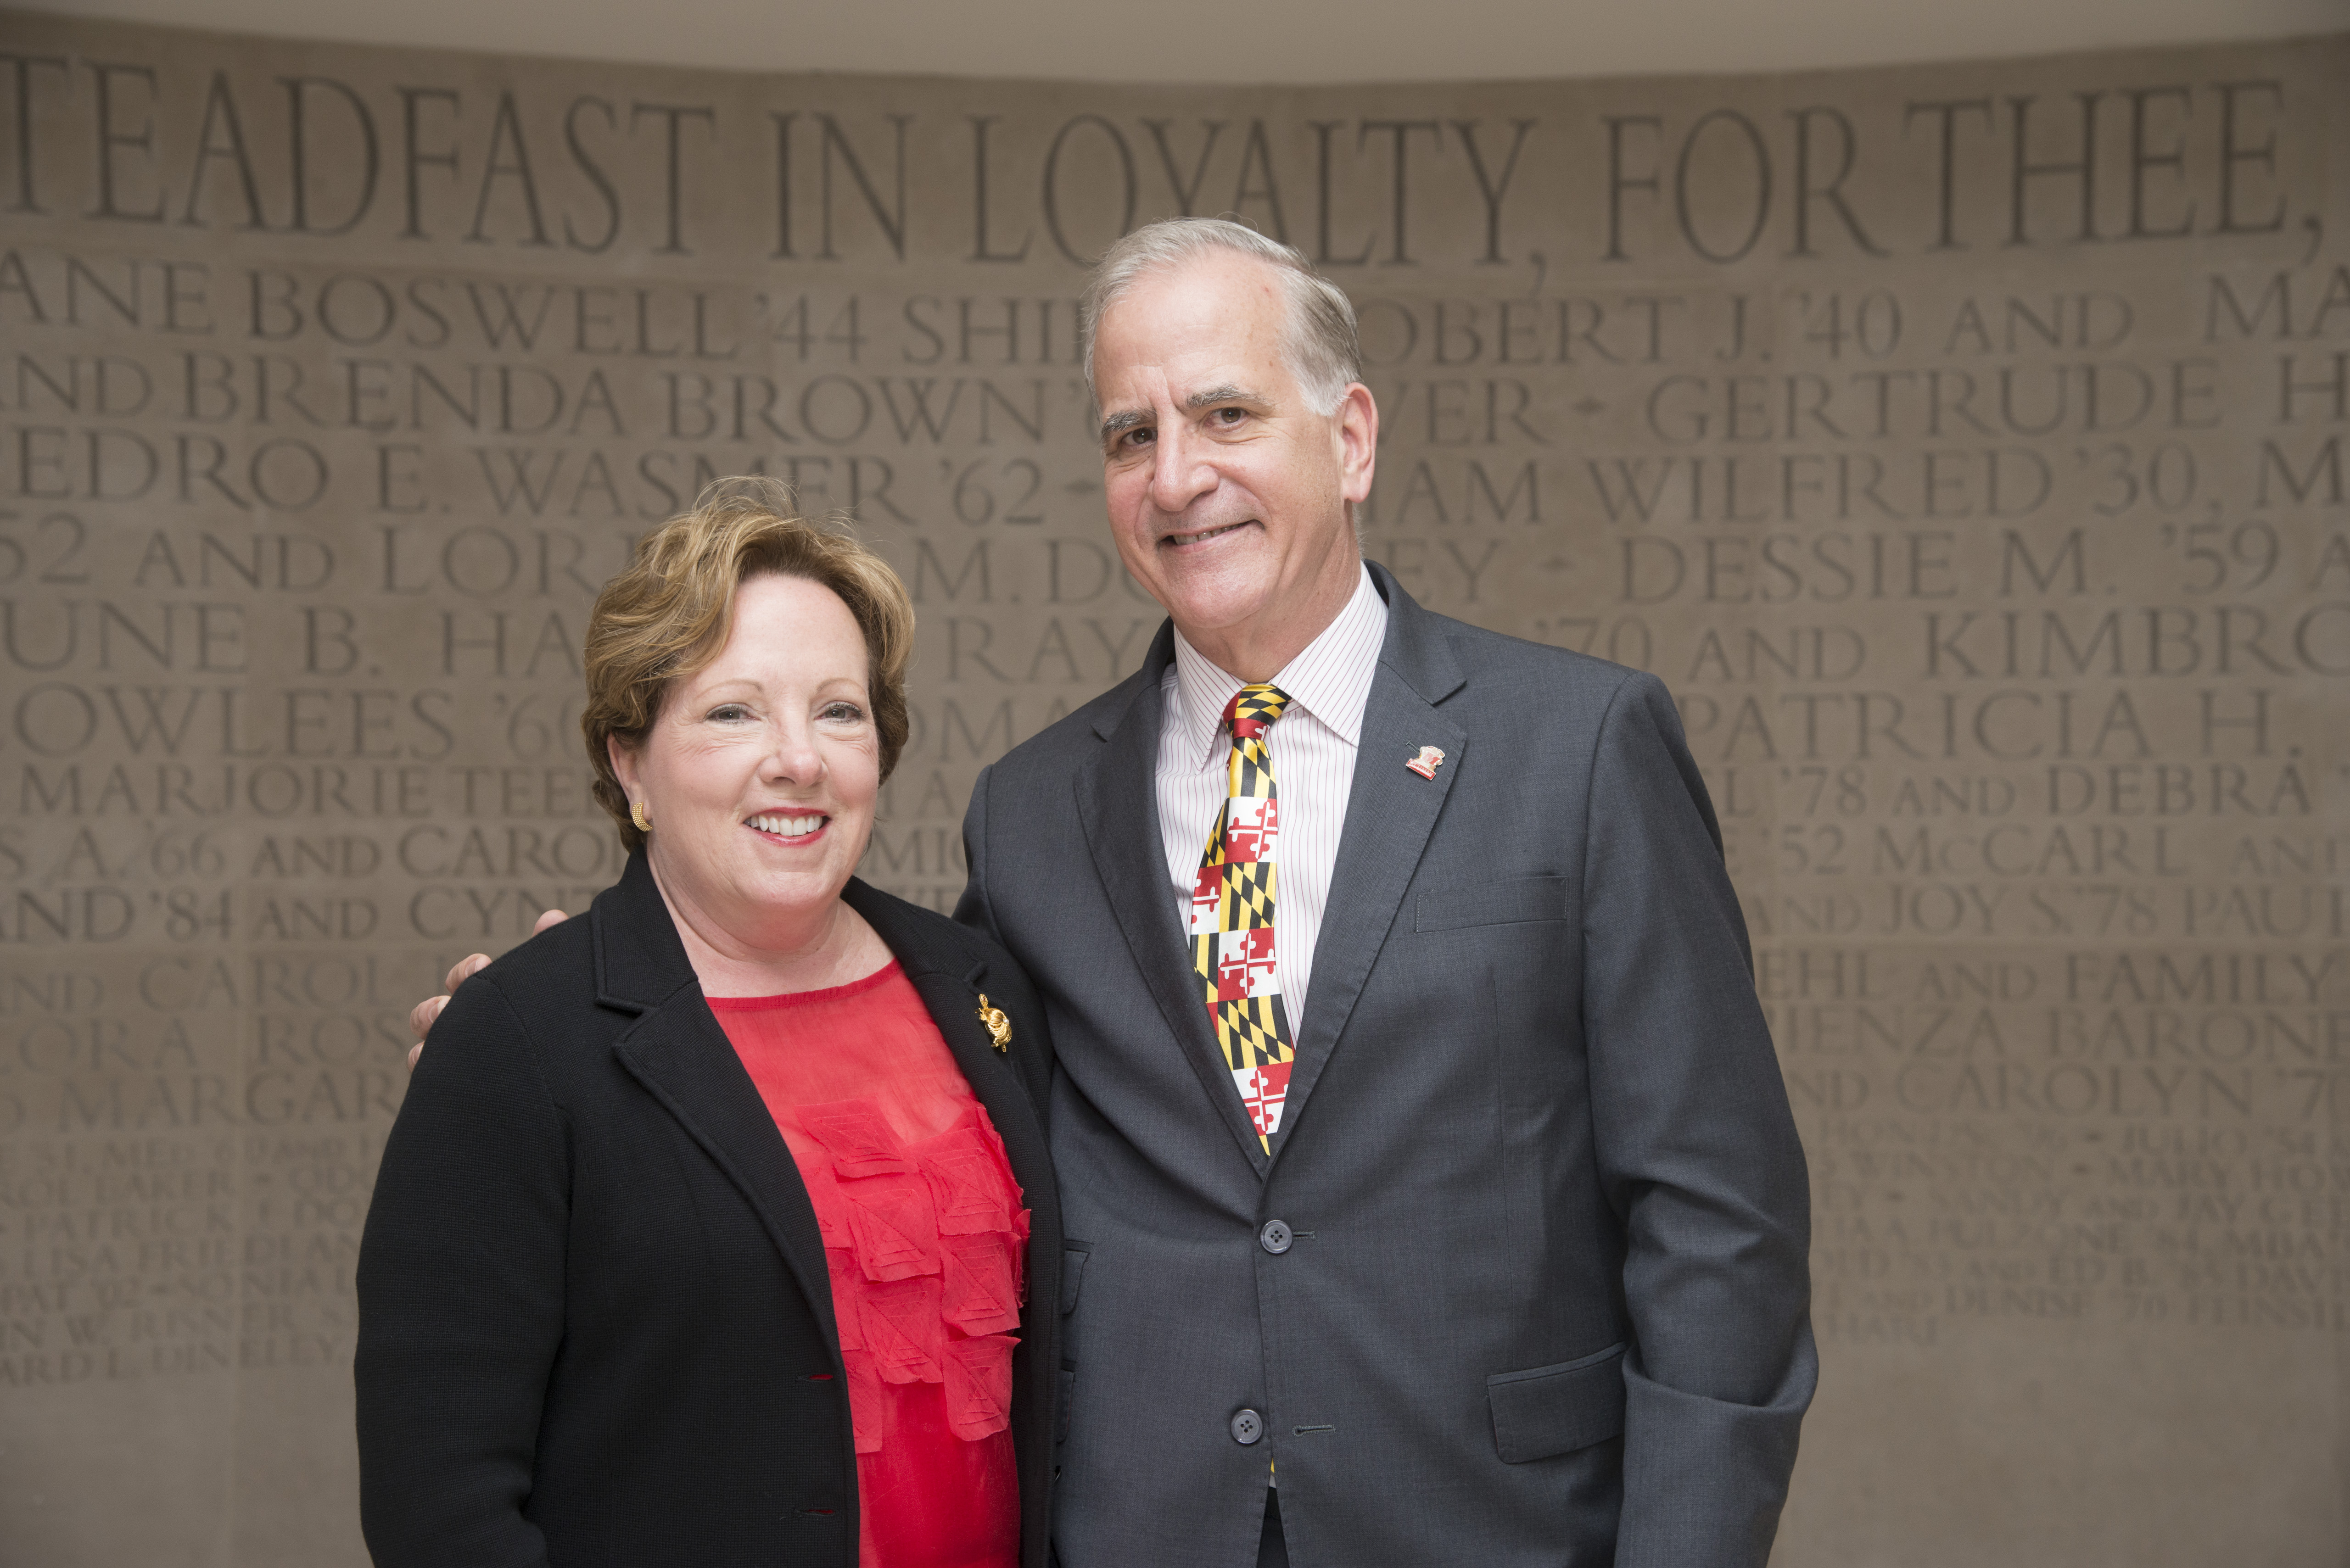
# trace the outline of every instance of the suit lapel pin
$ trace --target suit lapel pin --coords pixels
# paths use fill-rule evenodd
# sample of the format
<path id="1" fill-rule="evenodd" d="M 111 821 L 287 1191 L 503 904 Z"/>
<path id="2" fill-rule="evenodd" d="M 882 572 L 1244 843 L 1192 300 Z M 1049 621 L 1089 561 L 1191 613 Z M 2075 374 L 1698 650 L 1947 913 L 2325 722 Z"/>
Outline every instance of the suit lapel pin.
<path id="1" fill-rule="evenodd" d="M 1001 1009 L 992 1006 L 984 993 L 980 993 L 978 1000 L 977 1015 L 989 1033 L 993 1045 L 999 1053 L 1007 1053 L 1012 1036 L 1012 1029 L 1007 1016 Z"/>
<path id="2" fill-rule="evenodd" d="M 1446 753 L 1437 747 L 1424 745 L 1419 748 L 1418 754 L 1405 763 L 1408 769 L 1424 778 L 1432 781 L 1436 778 L 1436 769 L 1446 761 Z"/>

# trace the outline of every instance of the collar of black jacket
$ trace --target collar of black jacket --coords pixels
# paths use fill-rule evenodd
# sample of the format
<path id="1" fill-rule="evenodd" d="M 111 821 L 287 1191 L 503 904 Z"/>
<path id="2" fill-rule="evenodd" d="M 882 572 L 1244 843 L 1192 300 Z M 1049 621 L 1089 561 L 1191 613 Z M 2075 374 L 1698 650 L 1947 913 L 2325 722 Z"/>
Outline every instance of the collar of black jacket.
<path id="1" fill-rule="evenodd" d="M 589 915 L 598 1003 L 639 1015 L 658 1007 L 697 978 L 641 847 L 631 855 L 619 880 L 596 898 Z M 933 973 L 944 974 L 975 989 L 985 980 L 986 961 L 944 919 L 925 919 L 921 911 L 852 877 L 841 896 L 875 930 L 911 980 Z"/>

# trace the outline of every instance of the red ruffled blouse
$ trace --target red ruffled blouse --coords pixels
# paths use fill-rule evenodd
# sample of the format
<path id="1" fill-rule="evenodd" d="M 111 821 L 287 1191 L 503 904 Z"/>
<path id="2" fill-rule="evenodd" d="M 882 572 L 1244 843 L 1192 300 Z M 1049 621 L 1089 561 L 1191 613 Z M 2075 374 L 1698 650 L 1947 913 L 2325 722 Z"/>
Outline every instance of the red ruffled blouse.
<path id="1" fill-rule="evenodd" d="M 860 1494 L 860 1568 L 1014 1568 L 1019 1558 L 1019 1493 L 1008 1407 L 1029 1220 L 1000 1139 L 913 987 L 896 963 L 847 986 L 764 998 L 708 999 L 776 1122 L 803 1176 L 821 1227 L 847 1374 Z"/>

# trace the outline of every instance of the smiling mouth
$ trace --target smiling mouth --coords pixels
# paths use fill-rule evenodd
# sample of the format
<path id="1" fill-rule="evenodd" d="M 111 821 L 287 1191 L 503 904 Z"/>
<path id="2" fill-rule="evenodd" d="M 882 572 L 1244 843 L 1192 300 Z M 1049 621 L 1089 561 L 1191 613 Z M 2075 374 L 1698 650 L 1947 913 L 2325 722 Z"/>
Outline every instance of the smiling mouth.
<path id="1" fill-rule="evenodd" d="M 764 833 L 784 837 L 800 837 L 814 834 L 830 819 L 824 814 L 792 815 L 764 814 L 746 819 L 746 826 Z"/>
<path id="2" fill-rule="evenodd" d="M 1161 544 L 1180 548 L 1200 544 L 1240 529 L 1256 524 L 1256 519 L 1249 518 L 1235 523 L 1219 525 L 1187 533 L 1171 533 L 1162 535 Z"/>

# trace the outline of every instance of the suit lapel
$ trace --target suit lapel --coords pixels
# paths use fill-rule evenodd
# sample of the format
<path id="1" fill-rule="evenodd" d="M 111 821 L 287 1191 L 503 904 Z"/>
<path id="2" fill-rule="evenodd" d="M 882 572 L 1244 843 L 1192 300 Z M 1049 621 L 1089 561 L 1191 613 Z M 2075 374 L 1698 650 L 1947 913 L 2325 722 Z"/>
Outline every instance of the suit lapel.
<path id="1" fill-rule="evenodd" d="M 598 899 L 593 915 L 598 1001 L 642 1015 L 612 1045 L 616 1057 L 723 1169 L 753 1205 L 826 1332 L 837 1343 L 837 1327 L 820 1228 L 798 1167 L 758 1090 L 704 997 L 640 851 L 614 888 Z M 872 926 L 903 967 L 969 1084 L 1002 1137 L 1025 1199 L 1045 1235 L 1058 1234 L 1057 1201 L 1041 1122 L 1012 1062 L 996 1049 L 976 1007 L 983 966 L 959 972 L 951 954 L 943 958 L 905 908 L 853 878 L 843 896 Z M 1031 1275 L 1044 1272 L 1052 1288 L 1058 1258 L 1032 1259 Z"/>
<path id="2" fill-rule="evenodd" d="M 1371 565 L 1374 582 L 1389 604 L 1389 623 L 1364 716 L 1348 805 L 1308 986 L 1306 1009 L 1274 1152 L 1275 1158 L 1286 1145 L 1358 999 L 1464 759 L 1469 736 L 1434 706 L 1463 682 L 1439 625 L 1401 590 L 1382 567 Z M 1446 753 L 1431 781 L 1403 765 L 1430 744 Z"/>
<path id="3" fill-rule="evenodd" d="M 984 964 L 965 962 L 967 955 L 937 947 L 919 927 L 920 913 L 853 877 L 843 897 L 875 929 L 897 957 L 972 1091 L 1002 1138 L 1028 1207 L 1057 1232 L 1057 1205 L 1041 1116 L 1010 1053 L 999 1051 L 980 1015 L 980 999 L 989 982 Z M 1019 1051 L 1020 1030 L 1039 1021 L 1012 1017 L 1012 1051 Z"/>
<path id="4" fill-rule="evenodd" d="M 744 1193 L 778 1248 L 825 1331 L 837 1344 L 837 1331 L 820 1228 L 795 1162 L 760 1094 L 696 984 L 678 993 L 614 1043 L 619 1060 L 678 1121 Z"/>
<path id="5" fill-rule="evenodd" d="M 682 1127 L 743 1193 L 778 1249 L 822 1327 L 838 1343 L 820 1229 L 797 1166 L 749 1075 L 708 1005 L 641 848 L 632 856 L 619 883 L 596 900 L 591 912 L 598 1003 L 640 1014 L 638 1022 L 613 1043 L 614 1056 Z"/>
<path id="6" fill-rule="evenodd" d="M 1139 674 L 1136 698 L 1105 736 L 1104 749 L 1077 774 L 1075 789 L 1077 811 L 1098 876 L 1137 968 L 1211 1104 L 1260 1177 L 1269 1164 L 1214 1037 L 1200 982 L 1191 968 L 1188 942 L 1178 915 L 1158 819 L 1155 767 L 1164 701 L 1160 680 L 1172 654 L 1172 625 L 1162 628 Z"/>
<path id="7" fill-rule="evenodd" d="M 937 970 L 910 971 L 909 977 L 977 1098 L 1000 1128 L 1013 1116 L 1023 1095 L 1013 1068 L 1003 1054 L 997 1052 L 978 1013 L 979 989 L 969 980 Z"/>

